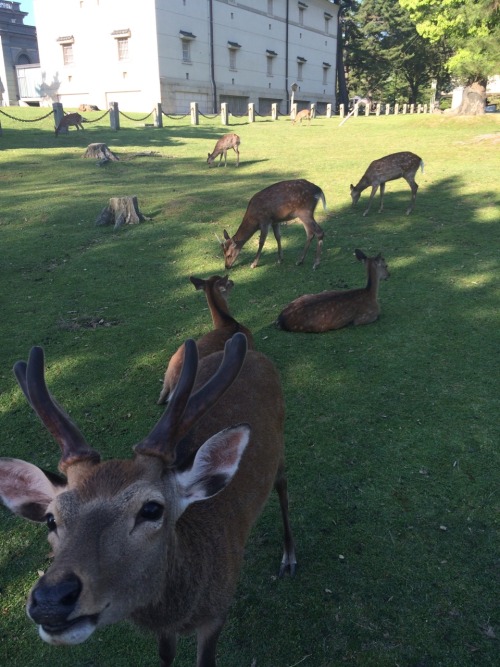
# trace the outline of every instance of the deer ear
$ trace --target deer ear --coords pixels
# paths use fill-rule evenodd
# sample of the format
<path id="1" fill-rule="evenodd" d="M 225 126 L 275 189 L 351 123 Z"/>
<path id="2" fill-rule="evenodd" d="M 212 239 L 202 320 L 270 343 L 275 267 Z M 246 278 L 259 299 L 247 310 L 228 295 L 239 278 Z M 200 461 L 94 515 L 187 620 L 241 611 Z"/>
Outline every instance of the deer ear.
<path id="1" fill-rule="evenodd" d="M 356 258 L 360 261 L 364 261 L 368 258 L 367 257 L 361 250 L 357 249 L 355 249 L 355 254 Z"/>
<path id="2" fill-rule="evenodd" d="M 219 493 L 230 483 L 237 471 L 243 454 L 250 438 L 250 426 L 245 424 L 223 430 L 213 436 L 202 445 L 198 451 L 191 469 L 176 474 L 180 492 L 180 516 L 188 506 L 195 502 L 207 499 Z"/>
<path id="3" fill-rule="evenodd" d="M 47 507 L 56 496 L 66 490 L 66 481 L 58 476 L 43 471 L 32 464 L 14 458 L 0 458 L 0 498 L 2 502 L 10 511 L 27 519 L 40 522 L 44 520 Z"/>
<path id="4" fill-rule="evenodd" d="M 191 276 L 190 279 L 191 282 L 194 286 L 196 290 L 204 289 L 205 283 L 205 281 L 201 279 Z"/>
<path id="5" fill-rule="evenodd" d="M 230 240 L 230 237 L 226 230 L 224 228 L 223 233 L 224 237 L 226 240 Z"/>

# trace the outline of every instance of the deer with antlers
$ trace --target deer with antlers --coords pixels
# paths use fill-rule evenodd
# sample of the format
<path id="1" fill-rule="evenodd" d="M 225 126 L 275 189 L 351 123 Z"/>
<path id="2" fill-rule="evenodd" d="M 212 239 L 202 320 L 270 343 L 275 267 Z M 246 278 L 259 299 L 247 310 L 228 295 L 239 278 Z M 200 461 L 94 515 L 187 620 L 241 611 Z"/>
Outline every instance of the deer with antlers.
<path id="1" fill-rule="evenodd" d="M 196 290 L 204 290 L 212 318 L 214 328 L 196 341 L 199 357 L 202 358 L 218 351 L 222 351 L 227 340 L 231 338 L 234 333 L 241 332 L 246 335 L 249 348 L 254 349 L 253 337 L 249 329 L 242 325 L 230 314 L 227 301 L 229 295 L 235 283 L 226 276 L 222 277 L 215 275 L 206 280 L 191 276 L 190 280 Z M 184 345 L 183 343 L 171 357 L 164 376 L 163 386 L 157 404 L 164 404 L 174 389 L 181 371 L 184 355 Z"/>
<path id="2" fill-rule="evenodd" d="M 313 238 L 317 239 L 316 254 L 313 269 L 317 268 L 320 263 L 324 232 L 314 218 L 314 211 L 320 199 L 326 211 L 326 203 L 324 193 L 320 187 L 304 179 L 298 179 L 278 182 L 255 194 L 250 200 L 240 226 L 232 237 L 224 229 L 224 241 L 221 243 L 225 262 L 225 269 L 231 269 L 245 243 L 258 231 L 260 232 L 258 251 L 251 265 L 252 269 L 257 266 L 270 227 L 272 227 L 278 248 L 278 263 L 283 260 L 281 241 L 280 223 L 298 218 L 303 224 L 307 237 L 305 247 L 296 265 L 302 264 Z"/>
<path id="3" fill-rule="evenodd" d="M 406 212 L 408 216 L 414 208 L 418 186 L 415 180 L 415 175 L 420 167 L 423 173 L 424 167 L 424 162 L 419 156 L 411 152 L 398 152 L 373 161 L 370 164 L 366 171 L 356 186 L 350 184 L 350 190 L 353 206 L 357 203 L 362 192 L 371 185 L 372 189 L 367 207 L 362 216 L 367 215 L 371 207 L 373 199 L 380 186 L 380 205 L 379 212 L 383 211 L 383 201 L 385 190 L 385 183 L 389 181 L 404 178 L 409 185 L 412 193 L 410 205 Z"/>
<path id="4" fill-rule="evenodd" d="M 14 371 L 27 400 L 62 448 L 59 468 L 65 478 L 56 478 L 30 463 L 10 458 L 0 460 L 0 495 L 4 504 L 13 512 L 30 519 L 46 523 L 54 556 L 52 564 L 31 590 L 27 604 L 27 615 L 38 625 L 40 638 L 53 645 L 81 644 L 99 628 L 128 618 L 156 635 L 161 667 L 169 667 L 174 663 L 178 633 L 197 632 L 197 667 L 216 667 L 216 645 L 236 587 L 247 537 L 274 485 L 279 495 L 286 543 L 280 573 L 294 572 L 296 561 L 292 534 L 290 529 L 283 448 L 284 405 L 279 377 L 273 364 L 263 354 L 248 350 L 245 334 L 237 333 L 226 345 L 225 350 L 198 361 L 195 341 L 186 340 L 184 365 L 173 397 L 151 433 L 134 447 L 133 459 L 101 461 L 99 454 L 88 445 L 80 431 L 48 391 L 44 377 L 44 350 L 32 347 L 28 362 L 16 363 Z"/>
<path id="5" fill-rule="evenodd" d="M 379 254 L 373 257 L 368 257 L 361 250 L 355 249 L 355 257 L 365 265 L 367 273 L 367 283 L 365 287 L 346 290 L 325 291 L 317 294 L 308 294 L 299 297 L 287 305 L 279 315 L 276 323 L 279 328 L 289 331 L 318 333 L 340 328 L 350 325 L 359 325 L 371 323 L 378 319 L 380 308 L 378 301 L 378 292 L 380 280 L 386 280 L 389 276 L 388 267 L 383 257 Z"/>

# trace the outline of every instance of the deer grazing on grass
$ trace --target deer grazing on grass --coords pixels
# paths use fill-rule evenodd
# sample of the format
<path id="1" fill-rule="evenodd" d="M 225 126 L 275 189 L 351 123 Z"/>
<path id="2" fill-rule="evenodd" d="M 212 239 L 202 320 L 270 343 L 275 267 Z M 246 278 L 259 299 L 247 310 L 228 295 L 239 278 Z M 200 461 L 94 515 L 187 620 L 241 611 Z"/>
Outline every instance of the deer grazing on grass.
<path id="1" fill-rule="evenodd" d="M 341 328 L 351 324 L 355 325 L 368 324 L 375 321 L 379 317 L 380 308 L 377 300 L 379 281 L 389 278 L 388 268 L 384 259 L 380 254 L 375 257 L 368 257 L 360 250 L 356 248 L 355 253 L 357 259 L 365 264 L 368 278 L 366 287 L 358 289 L 327 291 L 317 294 L 309 294 L 301 296 L 287 305 L 279 315 L 276 323 L 279 328 L 289 331 L 318 333 Z"/>
<path id="2" fill-rule="evenodd" d="M 217 156 L 220 156 L 218 167 L 221 167 L 222 157 L 224 157 L 224 165 L 226 168 L 227 162 L 227 151 L 232 148 L 236 154 L 236 167 L 239 167 L 239 153 L 240 137 L 234 133 L 230 133 L 223 136 L 218 140 L 212 153 L 208 153 L 207 163 L 209 167 L 212 166 Z"/>
<path id="3" fill-rule="evenodd" d="M 224 352 L 214 353 L 198 362 L 195 342 L 186 340 L 184 366 L 175 392 L 166 410 L 149 435 L 136 446 L 133 458 L 102 461 L 46 387 L 44 376 L 44 350 L 32 347 L 28 363 L 17 362 L 14 372 L 30 404 L 61 447 L 60 470 L 66 477 L 47 474 L 30 463 L 10 458 L 0 459 L 0 497 L 12 512 L 47 525 L 54 559 L 45 573 L 32 588 L 27 603 L 27 615 L 38 625 L 40 638 L 53 645 L 82 644 L 96 629 L 128 618 L 157 636 L 161 667 L 170 667 L 175 660 L 177 634 L 196 631 L 198 648 L 197 667 L 216 667 L 216 645 L 236 587 L 248 535 L 274 486 L 279 496 L 285 535 L 285 550 L 279 573 L 294 572 L 296 564 L 293 539 L 288 518 L 288 501 L 283 448 L 284 404 L 278 373 L 269 359 L 256 351 L 247 351 L 247 337 L 239 332 L 227 344 Z"/>
<path id="4" fill-rule="evenodd" d="M 76 126 L 77 130 L 81 129 L 84 130 L 82 123 L 87 121 L 78 113 L 69 113 L 71 114 L 64 115 L 55 129 L 55 136 L 58 136 L 59 132 L 64 128 L 68 128 L 70 126 Z"/>
<path id="5" fill-rule="evenodd" d="M 296 115 L 292 122 L 292 125 L 295 125 L 297 121 L 301 126 L 303 120 L 308 120 L 310 126 L 311 118 L 311 111 L 308 109 L 304 109 L 300 111 L 296 114 Z"/>
<path id="6" fill-rule="evenodd" d="M 299 218 L 304 226 L 307 237 L 305 247 L 296 265 L 302 264 L 313 238 L 317 238 L 316 254 L 313 269 L 316 269 L 320 262 L 324 232 L 314 218 L 314 213 L 318 200 L 322 201 L 323 207 L 326 211 L 326 205 L 324 193 L 319 186 L 303 179 L 278 182 L 257 193 L 251 198 L 242 221 L 237 231 L 231 238 L 224 229 L 224 240 L 222 244 L 226 269 L 230 269 L 233 265 L 245 243 L 258 231 L 260 231 L 259 245 L 257 253 L 250 267 L 255 268 L 258 264 L 262 249 L 266 240 L 269 228 L 271 226 L 278 245 L 278 263 L 283 260 L 281 241 L 280 223 Z"/>
<path id="7" fill-rule="evenodd" d="M 231 316 L 227 303 L 228 296 L 235 283 L 226 276 L 221 277 L 217 275 L 205 280 L 191 276 L 190 280 L 196 290 L 204 290 L 211 314 L 214 329 L 206 334 L 196 341 L 199 359 L 218 351 L 222 351 L 227 340 L 231 338 L 234 333 L 241 332 L 246 335 L 249 349 L 254 349 L 253 337 L 250 331 Z M 164 376 L 163 387 L 158 400 L 158 404 L 165 404 L 176 385 L 181 371 L 184 358 L 184 344 L 182 344 L 170 359 Z"/>
<path id="8" fill-rule="evenodd" d="M 398 152 L 373 161 L 369 166 L 361 179 L 356 186 L 350 185 L 350 190 L 353 206 L 357 203 L 362 192 L 371 185 L 372 189 L 367 209 L 363 212 L 363 216 L 367 215 L 371 207 L 373 199 L 380 185 L 380 207 L 379 212 L 383 211 L 383 200 L 385 189 L 385 183 L 388 181 L 404 178 L 410 186 L 412 194 L 410 205 L 406 212 L 408 216 L 414 208 L 418 185 L 415 181 L 415 176 L 419 167 L 424 171 L 424 162 L 420 157 L 411 152 Z"/>

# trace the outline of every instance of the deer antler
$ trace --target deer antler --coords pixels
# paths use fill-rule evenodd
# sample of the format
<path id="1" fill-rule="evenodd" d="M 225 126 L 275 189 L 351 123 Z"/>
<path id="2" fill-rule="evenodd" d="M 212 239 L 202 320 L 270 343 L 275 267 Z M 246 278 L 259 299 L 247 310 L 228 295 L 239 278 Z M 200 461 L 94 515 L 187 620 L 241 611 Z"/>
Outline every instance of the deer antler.
<path id="1" fill-rule="evenodd" d="M 43 423 L 61 447 L 62 455 L 58 468 L 64 473 L 69 465 L 84 461 L 99 462 L 100 458 L 99 453 L 89 447 L 82 434 L 66 412 L 61 408 L 50 394 L 46 385 L 44 375 L 44 353 L 42 347 L 33 347 L 30 352 L 28 363 L 20 361 L 15 364 L 13 370 L 19 384 L 30 405 L 37 414 Z"/>
<path id="2" fill-rule="evenodd" d="M 165 412 L 148 436 L 133 448 L 139 454 L 160 456 L 169 465 L 174 464 L 176 453 L 176 445 L 202 416 L 214 405 L 235 380 L 241 369 L 247 352 L 247 339 L 243 333 L 236 333 L 225 345 L 223 359 L 217 371 L 192 397 L 191 392 L 194 385 L 198 363 L 198 354 L 195 341 L 189 338 L 185 343 L 185 353 L 183 366 L 179 380 Z"/>

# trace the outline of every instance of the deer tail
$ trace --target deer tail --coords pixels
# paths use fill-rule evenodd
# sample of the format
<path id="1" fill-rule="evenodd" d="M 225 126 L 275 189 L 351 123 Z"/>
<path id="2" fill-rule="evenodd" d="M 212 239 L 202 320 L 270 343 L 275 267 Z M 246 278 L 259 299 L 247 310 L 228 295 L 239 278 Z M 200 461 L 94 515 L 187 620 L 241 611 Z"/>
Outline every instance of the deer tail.
<path id="1" fill-rule="evenodd" d="M 424 162 L 422 159 L 420 163 L 421 172 L 423 173 L 424 171 Z"/>

